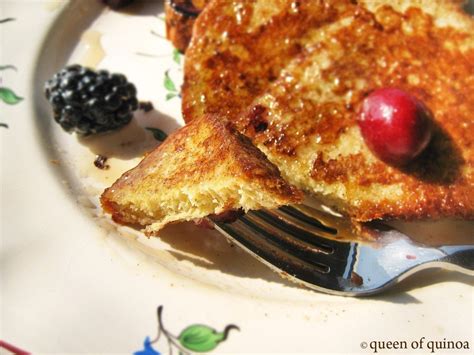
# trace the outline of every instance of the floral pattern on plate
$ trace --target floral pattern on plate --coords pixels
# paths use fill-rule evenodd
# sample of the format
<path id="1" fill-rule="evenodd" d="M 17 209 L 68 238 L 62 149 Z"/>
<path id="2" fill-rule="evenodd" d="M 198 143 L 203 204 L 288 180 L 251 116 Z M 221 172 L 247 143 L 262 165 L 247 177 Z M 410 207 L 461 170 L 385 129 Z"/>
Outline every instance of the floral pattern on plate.
<path id="1" fill-rule="evenodd" d="M 0 101 L 4 102 L 5 104 L 12 105 L 16 104 L 23 100 L 23 98 L 19 96 L 11 89 L 3 86 L 3 81 L 1 76 L 0 79 Z M 18 69 L 12 65 L 4 65 L 0 64 L 0 71 L 7 70 L 12 70 L 16 71 Z M 4 24 L 10 22 L 15 21 L 15 18 L 5 18 L 0 20 L 0 24 Z M 7 128 L 9 127 L 6 123 L 0 122 L 0 127 Z"/>
<path id="2" fill-rule="evenodd" d="M 173 350 L 177 350 L 179 354 L 192 354 L 192 352 L 208 352 L 214 350 L 222 342 L 226 340 L 231 330 L 239 330 L 238 326 L 230 324 L 226 326 L 224 330 L 220 332 L 206 325 L 198 324 L 193 324 L 182 330 L 178 336 L 174 335 L 164 327 L 162 318 L 163 306 L 159 306 L 157 310 L 158 326 L 158 334 L 153 340 L 148 336 L 144 339 L 143 349 L 134 353 L 134 355 L 158 355 L 162 353 L 155 349 L 152 345 L 162 340 L 166 340 L 168 354 L 173 354 Z"/>

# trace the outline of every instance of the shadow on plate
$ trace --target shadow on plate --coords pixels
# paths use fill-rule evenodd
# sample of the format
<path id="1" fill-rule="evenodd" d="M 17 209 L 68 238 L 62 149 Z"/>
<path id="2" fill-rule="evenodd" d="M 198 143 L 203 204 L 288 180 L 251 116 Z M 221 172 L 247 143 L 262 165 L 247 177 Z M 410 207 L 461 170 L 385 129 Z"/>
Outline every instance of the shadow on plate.
<path id="1" fill-rule="evenodd" d="M 291 287 L 300 288 L 305 288 L 301 286 L 284 279 L 276 273 L 243 250 L 239 247 L 230 243 L 217 231 L 200 228 L 190 223 L 181 223 L 167 226 L 160 232 L 159 237 L 162 241 L 172 246 L 176 250 L 170 252 L 177 260 L 181 261 L 186 260 L 199 267 L 211 270 L 217 270 L 223 273 L 244 278 L 252 278 L 261 279 L 271 282 L 277 282 Z"/>
<path id="2" fill-rule="evenodd" d="M 171 117 L 156 110 L 148 112 L 138 111 L 134 114 L 134 118 L 128 125 L 117 131 L 82 138 L 78 137 L 78 142 L 88 148 L 94 155 L 102 155 L 111 158 L 117 158 L 126 160 L 142 156 L 157 146 L 160 142 L 155 139 L 150 131 L 145 128 L 158 128 L 167 133 L 171 133 L 181 126 Z"/>
<path id="3" fill-rule="evenodd" d="M 407 304 L 422 303 L 417 298 L 409 294 L 410 291 L 444 283 L 449 282 L 463 283 L 464 284 L 473 287 L 474 285 L 474 279 L 470 276 L 462 274 L 458 272 L 439 269 L 426 269 L 415 274 L 381 294 L 368 298 L 368 300 L 376 300 L 386 302 L 401 304 Z"/>

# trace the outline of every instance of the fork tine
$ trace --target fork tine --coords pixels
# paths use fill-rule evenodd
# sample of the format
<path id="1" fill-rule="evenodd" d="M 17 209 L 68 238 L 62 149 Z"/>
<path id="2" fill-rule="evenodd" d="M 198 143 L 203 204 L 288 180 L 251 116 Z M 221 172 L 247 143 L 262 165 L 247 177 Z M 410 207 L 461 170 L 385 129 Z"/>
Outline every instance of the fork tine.
<path id="1" fill-rule="evenodd" d="M 334 249 L 323 246 L 311 244 L 302 239 L 295 238 L 294 235 L 288 232 L 286 227 L 281 224 L 279 226 L 275 226 L 258 217 L 255 213 L 249 213 L 245 216 L 241 217 L 241 220 L 250 228 L 260 234 L 270 242 L 277 245 L 288 253 L 303 259 L 309 263 L 328 270 L 330 266 L 331 261 L 328 257 Z"/>
<path id="2" fill-rule="evenodd" d="M 283 206 L 275 211 L 283 212 L 287 218 L 290 217 L 303 223 L 314 228 L 318 229 L 322 233 L 334 235 L 337 234 L 337 230 L 322 223 L 320 219 L 316 219 L 306 214 L 304 209 L 296 207 L 288 206 Z"/>
<path id="3" fill-rule="evenodd" d="M 302 229 L 295 223 L 288 223 L 287 220 L 280 218 L 278 215 L 274 214 L 270 211 L 252 211 L 247 214 L 248 218 L 249 217 L 255 216 L 269 225 L 276 228 L 276 230 L 282 230 L 289 234 L 296 239 L 316 249 L 320 252 L 327 254 L 334 254 L 334 247 L 329 240 L 316 237 L 319 235 L 307 230 Z"/>
<path id="4" fill-rule="evenodd" d="M 356 255 L 356 249 L 354 244 L 346 243 L 341 243 L 340 252 L 347 254 L 346 258 L 349 262 L 349 267 L 346 262 L 331 263 L 329 256 L 319 252 L 313 253 L 314 259 L 308 260 L 308 254 L 302 256 L 301 251 L 293 246 L 290 250 L 279 238 L 275 237 L 269 233 L 265 233 L 263 228 L 257 228 L 245 215 L 235 222 L 227 224 L 223 223 L 215 223 L 216 229 L 225 235 L 233 242 L 237 244 L 253 254 L 260 260 L 279 273 L 283 273 L 283 277 L 287 274 L 292 281 L 296 281 L 316 290 L 338 294 L 344 294 L 340 289 L 340 282 L 347 284 L 349 281 L 351 268 L 355 261 Z M 320 261 L 324 259 L 324 263 Z"/>
<path id="5" fill-rule="evenodd" d="M 307 221 L 316 221 L 325 228 L 332 231 L 334 235 L 321 234 L 321 236 L 333 239 L 338 239 L 338 241 L 343 241 L 353 240 L 355 236 L 354 233 L 354 226 L 349 218 L 346 218 L 341 215 L 338 216 L 314 207 L 307 205 L 293 205 L 291 206 L 285 206 L 279 209 L 294 216 L 300 223 L 307 223 Z"/>
<path id="6" fill-rule="evenodd" d="M 302 230 L 306 233 L 322 237 L 326 239 L 321 239 L 321 243 L 325 245 L 329 248 L 334 248 L 330 244 L 332 243 L 327 240 L 331 238 L 337 238 L 337 229 L 331 229 L 331 232 L 327 232 L 326 229 L 322 229 L 313 225 L 315 224 L 308 224 L 306 221 L 282 211 L 278 210 L 260 210 L 253 212 L 259 215 L 263 218 L 272 220 L 277 226 L 283 223 L 292 227 Z M 317 221 L 313 219 L 314 223 Z"/>
<path id="7" fill-rule="evenodd" d="M 258 211 L 252 211 L 247 214 L 247 216 L 256 216 L 267 223 L 271 225 L 276 232 L 281 230 L 289 234 L 288 240 L 296 244 L 298 240 L 302 244 L 300 248 L 304 248 L 308 245 L 320 250 L 323 253 L 331 255 L 331 259 L 328 261 L 333 261 L 334 259 L 346 261 L 347 255 L 341 245 L 346 243 L 327 238 L 334 238 L 336 235 L 322 232 L 317 228 L 308 227 L 306 223 L 302 223 L 298 220 L 281 214 L 274 210 L 260 210 Z M 321 256 L 317 255 L 316 257 L 321 260 Z M 334 231 L 337 233 L 337 229 L 331 229 Z"/>
<path id="8" fill-rule="evenodd" d="M 269 242 L 265 237 L 251 229 L 240 219 L 230 224 L 226 224 L 216 223 L 216 228 L 225 235 L 230 237 L 231 241 L 236 243 L 248 251 L 252 253 L 260 260 L 278 272 L 283 272 L 282 276 L 285 276 L 285 273 L 298 279 L 313 284 L 320 284 L 323 288 L 326 283 L 326 279 L 325 275 L 326 269 L 316 268 L 315 266 L 308 263 L 283 251 L 279 245 Z"/>

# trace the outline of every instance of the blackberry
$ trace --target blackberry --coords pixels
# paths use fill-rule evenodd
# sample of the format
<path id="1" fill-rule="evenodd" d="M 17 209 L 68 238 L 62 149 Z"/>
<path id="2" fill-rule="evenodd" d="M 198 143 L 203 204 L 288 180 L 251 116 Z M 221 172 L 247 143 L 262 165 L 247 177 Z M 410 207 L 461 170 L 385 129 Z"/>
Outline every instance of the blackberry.
<path id="1" fill-rule="evenodd" d="M 55 121 L 67 132 L 75 132 L 82 136 L 114 130 L 124 126 L 131 121 L 134 112 L 138 107 L 138 101 L 136 97 L 136 89 L 134 85 L 128 82 L 126 77 L 121 74 L 112 74 L 105 70 L 94 71 L 79 65 L 72 65 L 63 69 L 46 82 L 45 89 L 45 94 L 53 109 Z"/>

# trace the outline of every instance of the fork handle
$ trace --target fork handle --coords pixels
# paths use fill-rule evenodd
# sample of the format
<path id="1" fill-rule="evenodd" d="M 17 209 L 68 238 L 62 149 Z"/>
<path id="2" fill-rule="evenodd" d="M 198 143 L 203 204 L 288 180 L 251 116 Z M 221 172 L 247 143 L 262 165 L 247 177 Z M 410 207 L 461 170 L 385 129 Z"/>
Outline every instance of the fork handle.
<path id="1" fill-rule="evenodd" d="M 473 246 L 444 246 L 439 249 L 446 253 L 446 256 L 440 260 L 457 266 L 457 270 L 464 272 L 470 275 L 474 276 L 474 250 Z"/>

